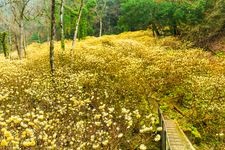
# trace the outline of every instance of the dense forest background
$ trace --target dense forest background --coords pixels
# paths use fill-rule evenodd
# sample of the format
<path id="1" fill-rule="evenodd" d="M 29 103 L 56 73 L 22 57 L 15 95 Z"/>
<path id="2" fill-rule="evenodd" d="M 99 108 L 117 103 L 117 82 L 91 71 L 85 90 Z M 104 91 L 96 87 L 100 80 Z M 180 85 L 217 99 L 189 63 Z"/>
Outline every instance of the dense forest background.
<path id="1" fill-rule="evenodd" d="M 153 30 L 156 36 L 162 36 L 171 35 L 178 36 L 191 41 L 198 45 L 208 48 L 210 42 L 224 34 L 225 21 L 224 17 L 225 9 L 225 5 L 223 0 L 144 0 L 90 0 L 86 1 L 74 0 L 64 0 L 64 21 L 63 25 L 65 38 L 72 40 L 76 26 L 80 5 L 82 3 L 84 4 L 79 25 L 78 38 L 81 39 L 87 36 L 100 36 L 103 34 L 115 34 L 127 31 L 134 31 L 148 28 Z M 0 21 L 0 31 L 9 33 L 9 42 L 14 43 L 12 47 L 19 49 L 21 43 L 27 44 L 33 42 L 44 42 L 49 40 L 50 31 L 49 27 L 50 19 L 50 1 L 34 0 L 24 0 L 20 1 L 12 0 L 2 0 L 0 3 Z M 56 3 L 56 38 L 60 40 L 60 9 L 61 1 L 57 0 Z"/>

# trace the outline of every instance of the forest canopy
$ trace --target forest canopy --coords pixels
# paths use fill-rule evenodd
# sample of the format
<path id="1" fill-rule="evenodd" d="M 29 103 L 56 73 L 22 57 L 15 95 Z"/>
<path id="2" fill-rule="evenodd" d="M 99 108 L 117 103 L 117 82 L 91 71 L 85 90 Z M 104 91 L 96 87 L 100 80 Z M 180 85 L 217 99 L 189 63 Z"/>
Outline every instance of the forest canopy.
<path id="1" fill-rule="evenodd" d="M 79 27 L 78 38 L 83 38 L 87 36 L 99 36 L 99 34 L 114 34 L 129 31 L 151 28 L 157 36 L 168 35 L 182 36 L 189 40 L 196 41 L 199 43 L 203 43 L 209 39 L 218 35 L 224 29 L 224 20 L 225 6 L 223 0 L 142 0 L 85 0 Z M 23 32 L 27 42 L 43 42 L 49 40 L 49 27 L 46 26 L 50 18 L 50 7 L 49 1 L 35 0 L 22 0 L 28 3 L 23 12 L 19 12 L 19 7 L 23 7 L 23 3 L 19 4 L 17 1 L 9 0 L 0 0 L 0 8 L 1 12 L 0 17 L 1 22 L 0 27 L 0 31 L 5 31 L 10 33 L 10 35 L 19 39 L 21 18 L 23 21 Z M 78 17 L 79 8 L 81 0 L 66 0 L 64 6 L 64 23 L 65 38 L 69 38 L 72 39 L 75 28 L 76 21 Z M 56 0 L 56 28 L 60 29 L 60 1 Z M 57 30 L 57 39 L 60 39 L 60 30 Z M 19 26 L 11 26 L 15 24 Z M 21 13 L 25 13 L 22 16 Z M 17 13 L 21 15 L 16 15 Z"/>

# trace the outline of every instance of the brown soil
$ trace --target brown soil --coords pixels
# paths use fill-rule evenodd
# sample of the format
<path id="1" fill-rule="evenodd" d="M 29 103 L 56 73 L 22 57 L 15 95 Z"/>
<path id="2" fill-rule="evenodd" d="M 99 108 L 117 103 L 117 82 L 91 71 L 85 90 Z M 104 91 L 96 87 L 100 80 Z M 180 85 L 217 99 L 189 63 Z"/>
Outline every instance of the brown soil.
<path id="1" fill-rule="evenodd" d="M 215 52 L 220 52 L 221 51 L 225 52 L 225 37 L 219 37 L 221 38 L 217 38 L 217 40 L 215 40 L 211 43 L 209 45 L 209 49 L 210 49 Z"/>

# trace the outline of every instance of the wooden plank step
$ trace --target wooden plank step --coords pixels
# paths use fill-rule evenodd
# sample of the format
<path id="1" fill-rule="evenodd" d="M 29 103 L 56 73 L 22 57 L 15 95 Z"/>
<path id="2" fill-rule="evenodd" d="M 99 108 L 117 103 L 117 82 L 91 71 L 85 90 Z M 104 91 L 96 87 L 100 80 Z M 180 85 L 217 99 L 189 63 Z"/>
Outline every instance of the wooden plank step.
<path id="1" fill-rule="evenodd" d="M 165 120 L 165 125 L 167 136 L 168 142 L 170 149 L 171 150 L 195 150 L 195 149 L 190 142 L 179 126 L 176 121 L 172 120 Z"/>

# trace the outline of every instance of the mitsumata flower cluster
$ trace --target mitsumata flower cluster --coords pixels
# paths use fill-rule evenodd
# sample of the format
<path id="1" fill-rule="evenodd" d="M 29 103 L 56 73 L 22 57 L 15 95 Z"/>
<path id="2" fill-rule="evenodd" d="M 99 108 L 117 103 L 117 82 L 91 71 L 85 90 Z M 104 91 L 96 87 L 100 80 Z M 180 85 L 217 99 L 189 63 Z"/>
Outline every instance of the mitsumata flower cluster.
<path id="1" fill-rule="evenodd" d="M 139 149 L 144 150 L 159 149 L 159 142 L 161 138 L 159 134 L 162 129 L 159 124 L 155 108 L 159 102 L 165 107 L 169 107 L 175 104 L 181 107 L 187 121 L 197 128 L 202 139 L 213 139 L 218 141 L 214 147 L 218 149 L 224 146 L 224 130 L 225 122 L 224 118 L 225 96 L 225 63 L 224 58 L 214 56 L 199 49 L 188 48 L 186 44 L 175 38 L 170 37 L 159 39 L 152 37 L 151 31 L 139 31 L 123 33 L 119 35 L 105 36 L 99 38 L 89 37 L 77 43 L 73 60 L 70 55 L 70 47 L 71 41 L 66 41 L 66 50 L 62 53 L 60 47 L 60 42 L 56 42 L 55 62 L 56 70 L 53 78 L 49 68 L 49 43 L 40 44 L 34 43 L 27 47 L 27 58 L 23 60 L 7 60 L 0 56 L 0 149 L 10 150 L 15 149 L 42 149 L 113 150 Z M 11 58 L 15 59 L 16 53 L 12 53 Z"/>

